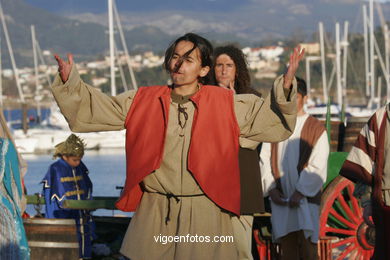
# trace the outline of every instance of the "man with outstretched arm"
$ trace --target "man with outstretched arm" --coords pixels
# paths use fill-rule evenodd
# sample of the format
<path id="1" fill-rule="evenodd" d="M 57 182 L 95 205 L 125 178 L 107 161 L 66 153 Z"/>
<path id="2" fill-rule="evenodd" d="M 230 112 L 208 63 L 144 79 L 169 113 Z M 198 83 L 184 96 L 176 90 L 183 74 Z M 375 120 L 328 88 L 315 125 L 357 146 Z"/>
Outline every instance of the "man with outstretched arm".
<path id="1" fill-rule="evenodd" d="M 240 190 L 238 160 L 239 136 L 259 141 L 268 141 L 273 142 L 288 138 L 294 128 L 296 115 L 295 106 L 296 91 L 294 74 L 303 55 L 297 47 L 290 59 L 290 66 L 288 72 L 277 79 L 269 97 L 264 100 L 252 95 L 234 95 L 231 91 L 218 87 L 208 85 L 208 74 L 212 66 L 212 46 L 206 39 L 196 34 L 189 33 L 179 37 L 166 49 L 164 66 L 172 78 L 172 85 L 143 87 L 135 91 L 129 91 L 111 98 L 83 82 L 79 76 L 70 54 L 67 62 L 56 56 L 59 67 L 59 74 L 56 78 L 52 88 L 55 98 L 72 130 L 80 132 L 118 130 L 126 128 L 126 142 L 127 176 L 124 190 L 116 205 L 118 209 L 125 211 L 135 211 L 122 245 L 121 253 L 133 260 L 150 259 L 238 259 L 238 253 L 234 243 L 194 243 L 188 242 L 158 243 L 154 238 L 160 235 L 186 237 L 187 235 L 216 237 L 232 235 L 231 215 L 240 215 Z"/>

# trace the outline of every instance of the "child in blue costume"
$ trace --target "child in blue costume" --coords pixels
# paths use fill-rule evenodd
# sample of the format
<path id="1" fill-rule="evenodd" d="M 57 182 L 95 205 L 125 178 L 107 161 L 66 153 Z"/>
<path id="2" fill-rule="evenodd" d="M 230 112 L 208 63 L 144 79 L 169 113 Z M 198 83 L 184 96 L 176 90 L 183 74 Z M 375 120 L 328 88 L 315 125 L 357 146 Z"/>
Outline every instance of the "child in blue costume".
<path id="1" fill-rule="evenodd" d="M 88 169 L 81 160 L 84 154 L 84 149 L 85 145 L 81 139 L 72 133 L 66 141 L 56 145 L 55 148 L 54 158 L 59 157 L 57 161 L 50 165 L 48 171 L 42 181 L 43 185 L 43 192 L 46 204 L 46 218 L 56 218 L 75 219 L 79 243 L 79 256 L 83 259 L 90 259 L 92 256 L 91 252 L 92 246 L 92 241 L 95 237 L 94 230 L 94 224 L 89 211 L 83 210 L 76 210 L 63 208 L 63 202 L 66 200 L 85 200 L 92 199 L 92 183 L 88 175 Z"/>

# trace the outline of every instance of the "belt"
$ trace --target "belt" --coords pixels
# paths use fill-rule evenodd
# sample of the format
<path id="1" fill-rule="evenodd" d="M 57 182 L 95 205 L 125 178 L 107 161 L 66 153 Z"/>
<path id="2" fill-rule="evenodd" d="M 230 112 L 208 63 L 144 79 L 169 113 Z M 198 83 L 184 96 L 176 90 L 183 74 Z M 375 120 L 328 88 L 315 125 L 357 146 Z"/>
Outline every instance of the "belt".
<path id="1" fill-rule="evenodd" d="M 177 204 L 180 200 L 179 198 L 186 197 L 194 197 L 205 196 L 205 194 L 204 193 L 198 194 L 180 195 L 176 195 L 172 193 L 154 192 L 145 190 L 145 192 L 158 194 L 164 196 L 168 199 L 168 210 L 167 215 L 165 219 L 165 224 L 167 225 L 170 220 L 171 200 L 171 198 L 174 198 L 176 201 Z"/>

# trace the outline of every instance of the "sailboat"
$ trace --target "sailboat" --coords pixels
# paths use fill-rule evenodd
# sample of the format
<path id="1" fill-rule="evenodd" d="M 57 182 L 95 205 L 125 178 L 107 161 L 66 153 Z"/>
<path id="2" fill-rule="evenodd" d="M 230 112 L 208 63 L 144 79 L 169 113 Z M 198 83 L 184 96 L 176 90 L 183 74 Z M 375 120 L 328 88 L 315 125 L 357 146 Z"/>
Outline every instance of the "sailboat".
<path id="1" fill-rule="evenodd" d="M 71 132 L 65 119 L 59 110 L 58 106 L 55 104 L 50 109 L 51 112 L 49 118 L 41 122 L 40 126 L 29 129 L 26 133 L 21 130 L 14 130 L 15 142 L 21 153 L 46 153 L 51 151 L 55 145 L 67 138 Z M 108 0 L 109 24 L 110 50 L 111 76 L 111 95 L 116 95 L 115 76 L 115 60 L 119 60 L 117 56 L 118 53 L 114 38 L 114 17 L 116 22 L 117 27 L 126 58 L 126 61 L 130 76 L 133 89 L 137 89 L 137 85 L 131 65 L 128 51 L 118 12 L 114 0 Z M 87 143 L 87 149 L 113 149 L 125 147 L 125 130 L 112 132 L 76 133 Z M 34 54 L 34 58 L 36 85 L 38 89 L 38 73 L 37 68 L 38 64 L 37 57 L 40 51 L 39 44 L 35 36 L 35 29 L 32 25 L 32 42 Z M 127 91 L 127 87 L 121 65 L 119 65 L 123 84 Z"/>
<path id="2" fill-rule="evenodd" d="M 388 28 L 384 21 L 383 14 L 381 14 L 380 4 L 376 2 L 384 33 L 385 39 L 385 50 L 386 54 L 383 58 L 374 35 L 374 1 L 370 0 L 369 16 L 365 5 L 363 5 L 364 48 L 366 81 L 365 84 L 365 93 L 368 98 L 367 106 L 352 106 L 348 104 L 347 89 L 347 64 L 348 42 L 348 21 L 344 25 L 344 36 L 340 40 L 340 26 L 336 22 L 335 35 L 335 44 L 334 65 L 333 69 L 331 73 L 329 82 L 327 83 L 325 63 L 325 54 L 323 28 L 322 23 L 319 23 L 320 40 L 320 46 L 321 56 L 312 56 L 306 57 L 306 76 L 308 84 L 308 89 L 310 89 L 310 61 L 321 60 L 323 93 L 323 105 L 319 105 L 313 106 L 308 109 L 308 113 L 316 115 L 324 118 L 326 113 L 325 103 L 327 104 L 330 87 L 332 86 L 333 80 L 336 77 L 336 84 L 337 88 L 336 97 L 337 104 L 335 108 L 331 108 L 335 113 L 344 114 L 349 118 L 364 118 L 368 119 L 379 107 L 383 105 L 381 101 L 381 88 L 382 76 L 375 75 L 375 60 L 377 58 L 387 87 L 387 103 L 390 99 L 390 78 L 389 74 L 390 68 L 389 61 L 390 45 Z"/>

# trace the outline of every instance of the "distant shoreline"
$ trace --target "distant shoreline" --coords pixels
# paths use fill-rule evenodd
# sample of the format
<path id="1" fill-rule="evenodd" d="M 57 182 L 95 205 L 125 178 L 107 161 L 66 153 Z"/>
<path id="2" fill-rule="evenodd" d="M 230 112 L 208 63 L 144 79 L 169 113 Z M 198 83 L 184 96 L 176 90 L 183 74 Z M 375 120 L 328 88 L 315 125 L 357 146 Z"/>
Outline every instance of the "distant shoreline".
<path id="1" fill-rule="evenodd" d="M 3 100 L 3 103 L 2 110 L 13 110 L 22 109 L 22 103 L 19 101 L 11 100 L 13 101 L 7 100 Z M 38 108 L 37 107 L 37 103 L 31 100 L 26 100 L 27 110 L 34 109 Z M 47 101 L 43 102 L 40 102 L 40 107 L 43 108 L 50 108 L 52 105 L 54 101 L 49 102 Z"/>

